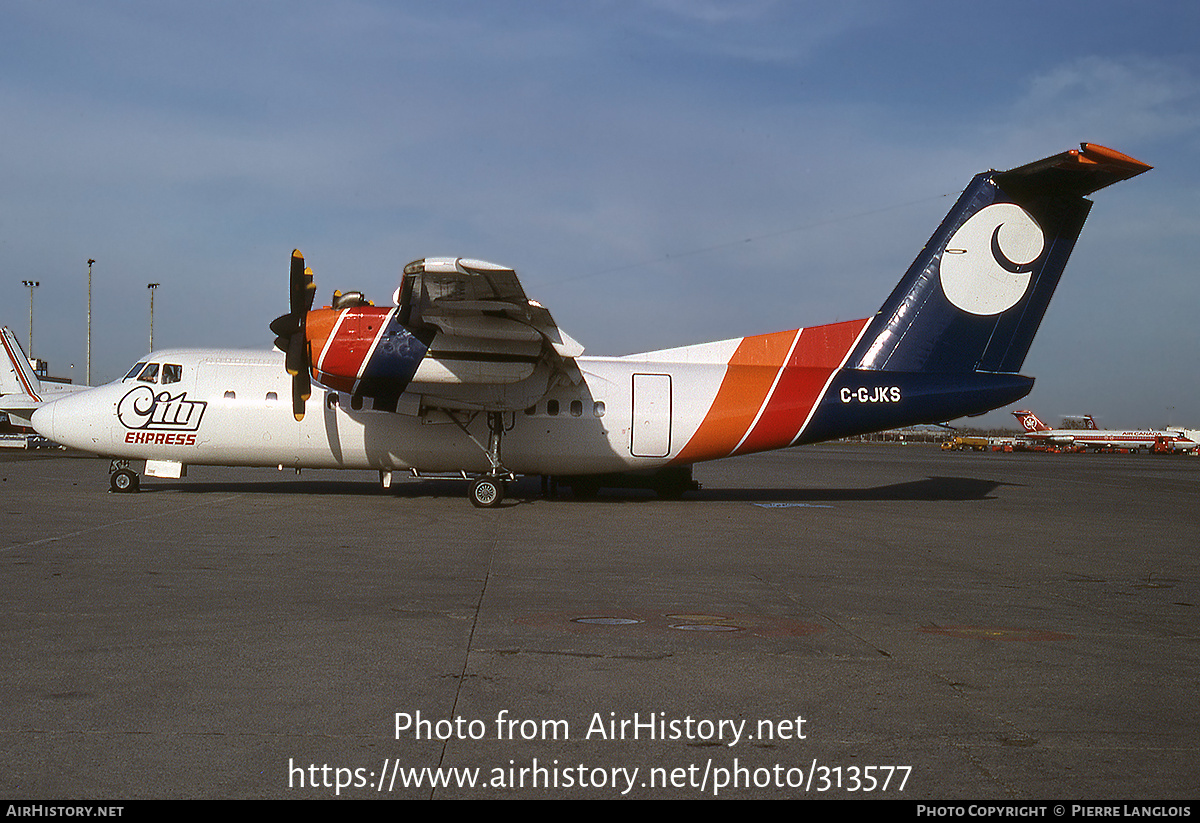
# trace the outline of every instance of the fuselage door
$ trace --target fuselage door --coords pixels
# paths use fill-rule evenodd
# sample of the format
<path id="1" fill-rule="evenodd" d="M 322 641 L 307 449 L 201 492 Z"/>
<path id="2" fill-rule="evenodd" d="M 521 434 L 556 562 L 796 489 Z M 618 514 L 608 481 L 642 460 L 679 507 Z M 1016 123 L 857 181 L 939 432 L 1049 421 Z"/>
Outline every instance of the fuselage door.
<path id="1" fill-rule="evenodd" d="M 632 378 L 633 412 L 631 446 L 631 455 L 639 457 L 664 457 L 668 455 L 670 447 L 672 392 L 670 374 L 634 374 Z"/>

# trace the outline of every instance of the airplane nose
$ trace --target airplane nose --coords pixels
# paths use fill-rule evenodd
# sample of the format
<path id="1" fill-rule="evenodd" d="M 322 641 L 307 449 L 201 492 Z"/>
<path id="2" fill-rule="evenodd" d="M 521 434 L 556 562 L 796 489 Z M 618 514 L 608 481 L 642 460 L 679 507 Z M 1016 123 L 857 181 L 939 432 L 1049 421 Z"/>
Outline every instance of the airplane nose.
<path id="1" fill-rule="evenodd" d="M 31 417 L 31 421 L 34 428 L 38 433 L 48 439 L 56 442 L 54 421 L 55 415 L 54 407 L 57 403 L 51 402 L 40 407 L 34 411 Z"/>
<path id="2" fill-rule="evenodd" d="M 108 405 L 101 390 L 93 389 L 75 393 L 43 405 L 35 411 L 31 417 L 32 424 L 39 433 L 51 440 L 62 445 L 87 451 L 96 452 L 105 450 L 108 431 L 104 426 Z"/>

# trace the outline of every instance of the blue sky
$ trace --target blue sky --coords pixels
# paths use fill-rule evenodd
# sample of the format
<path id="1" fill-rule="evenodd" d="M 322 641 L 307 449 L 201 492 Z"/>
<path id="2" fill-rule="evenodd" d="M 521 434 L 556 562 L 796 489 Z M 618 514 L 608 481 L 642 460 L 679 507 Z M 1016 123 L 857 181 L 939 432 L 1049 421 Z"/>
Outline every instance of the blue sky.
<path id="1" fill-rule="evenodd" d="M 314 267 L 322 303 L 334 288 L 362 290 L 379 302 L 388 300 L 405 262 L 422 256 L 461 255 L 510 264 L 563 328 L 595 354 L 619 354 L 873 315 L 972 174 L 990 168 L 1009 168 L 1092 141 L 1154 164 L 1155 171 L 1102 191 L 1023 370 L 1039 380 L 1027 403 L 1044 417 L 1091 412 L 1113 427 L 1200 423 L 1200 6 L 1189 3 L 724 2 L 717 0 L 598 2 L 5 2 L 0 15 L 0 316 L 26 343 L 29 294 L 20 281 L 36 278 L 34 354 L 49 360 L 54 374 L 84 377 L 87 260 L 94 257 L 93 383 L 118 377 L 148 348 L 148 282 L 156 282 L 155 346 L 270 347 L 269 321 L 285 310 L 288 258 L 299 247 Z M 1014 422 L 997 412 L 984 422 Z"/>

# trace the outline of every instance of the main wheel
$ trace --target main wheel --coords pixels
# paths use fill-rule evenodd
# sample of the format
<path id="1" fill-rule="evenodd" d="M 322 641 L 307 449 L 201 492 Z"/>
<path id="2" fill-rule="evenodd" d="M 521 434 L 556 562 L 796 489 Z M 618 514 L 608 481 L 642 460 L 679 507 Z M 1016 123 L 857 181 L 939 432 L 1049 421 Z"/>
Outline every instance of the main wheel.
<path id="1" fill-rule="evenodd" d="M 110 480 L 110 487 L 113 492 L 122 493 L 129 493 L 136 492 L 139 488 L 139 478 L 137 474 L 129 469 L 120 469 L 112 474 Z"/>
<path id="2" fill-rule="evenodd" d="M 489 508 L 498 506 L 504 498 L 504 482 L 492 477 L 484 476 L 478 478 L 471 484 L 470 495 L 471 502 L 477 507 Z"/>

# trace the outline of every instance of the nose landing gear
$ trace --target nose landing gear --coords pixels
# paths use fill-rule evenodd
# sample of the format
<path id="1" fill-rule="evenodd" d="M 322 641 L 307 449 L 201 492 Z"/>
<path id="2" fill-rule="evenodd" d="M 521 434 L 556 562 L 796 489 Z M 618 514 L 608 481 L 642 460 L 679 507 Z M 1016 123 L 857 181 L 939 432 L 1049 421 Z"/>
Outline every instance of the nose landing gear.
<path id="1" fill-rule="evenodd" d="M 128 461 L 113 461 L 110 465 L 110 490 L 115 493 L 136 493 L 140 487 L 140 476 L 128 466 Z"/>

